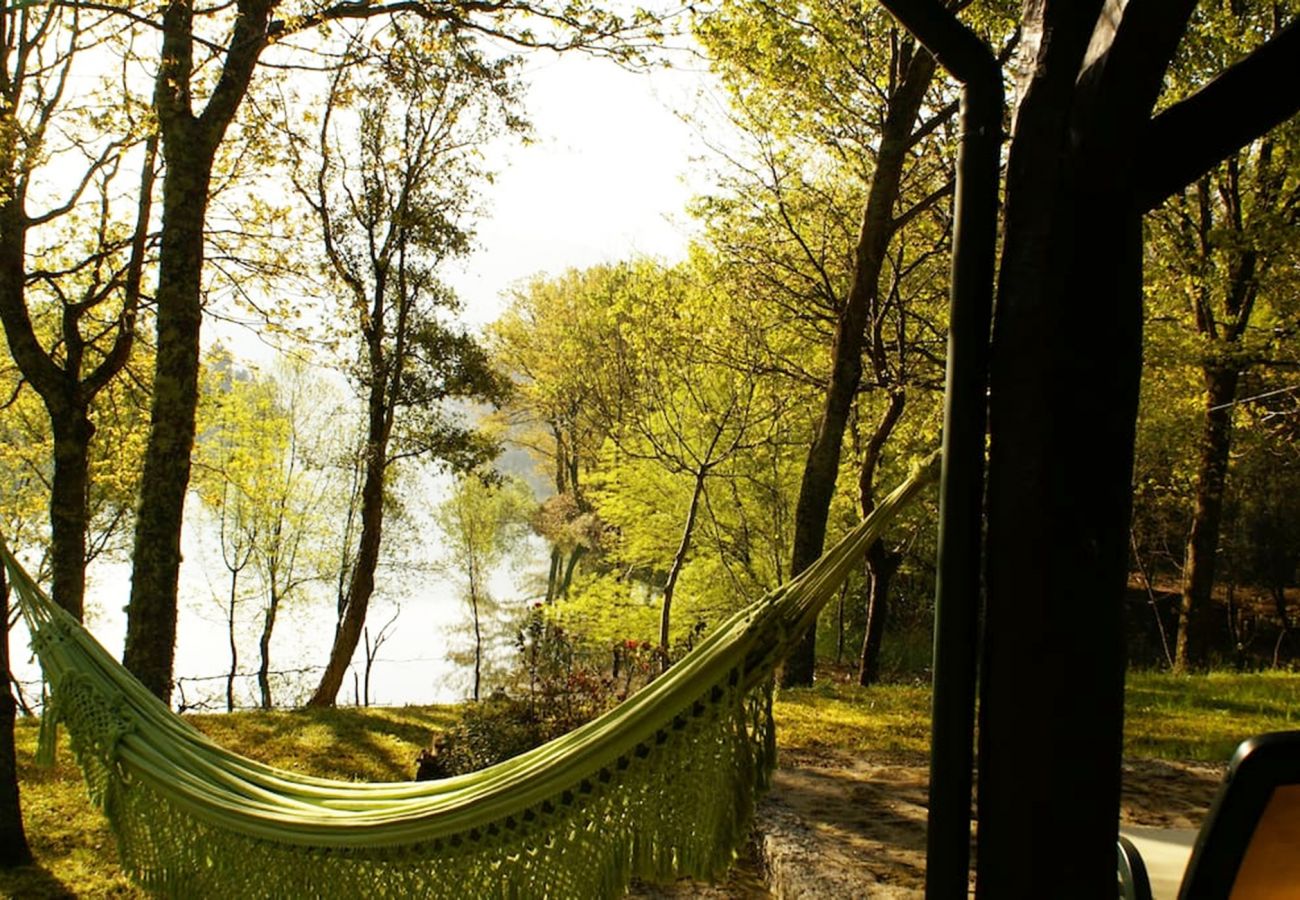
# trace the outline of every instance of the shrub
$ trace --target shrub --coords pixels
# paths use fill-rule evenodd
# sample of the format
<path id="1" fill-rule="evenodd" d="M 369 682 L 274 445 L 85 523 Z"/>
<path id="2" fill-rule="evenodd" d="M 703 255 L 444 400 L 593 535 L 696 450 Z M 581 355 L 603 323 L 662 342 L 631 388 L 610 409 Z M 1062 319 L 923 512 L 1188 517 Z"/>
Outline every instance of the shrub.
<path id="1" fill-rule="evenodd" d="M 464 706 L 460 722 L 448 732 L 436 736 L 420 759 L 421 771 L 440 777 L 472 771 L 500 762 L 571 731 L 607 711 L 651 681 L 661 669 L 659 650 L 648 642 L 627 639 L 605 649 L 581 640 L 552 619 L 546 606 L 539 603 L 529 610 L 515 638 L 517 660 L 511 683 L 512 693 L 498 691 L 486 700 Z"/>

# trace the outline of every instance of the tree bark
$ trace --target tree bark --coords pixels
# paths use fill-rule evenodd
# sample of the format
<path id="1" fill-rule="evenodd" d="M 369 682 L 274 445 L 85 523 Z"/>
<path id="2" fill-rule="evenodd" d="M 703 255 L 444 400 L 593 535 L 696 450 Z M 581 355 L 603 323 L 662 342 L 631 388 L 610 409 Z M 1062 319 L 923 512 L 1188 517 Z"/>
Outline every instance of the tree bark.
<path id="1" fill-rule="evenodd" d="M 319 684 L 307 705 L 316 707 L 333 706 L 344 677 L 360 638 L 375 583 L 375 576 L 382 540 L 383 518 L 383 492 L 386 444 L 377 442 L 373 433 L 375 420 L 372 414 L 371 436 L 367 444 L 366 474 L 362 489 L 361 519 L 362 523 L 360 540 L 345 603 L 336 631 L 328 662 Z"/>
<path id="2" fill-rule="evenodd" d="M 4 680 L 0 695 L 0 868 L 11 868 L 29 864 L 33 861 L 25 833 L 21 810 L 14 733 L 16 706 L 10 685 L 9 655 L 8 650 L 9 590 L 3 567 L 0 567 L 0 675 Z"/>
<path id="3" fill-rule="evenodd" d="M 333 706 L 344 675 L 360 640 L 374 587 L 382 540 L 384 517 L 383 496 L 388 463 L 387 454 L 395 413 L 396 397 L 389 395 L 400 383 L 408 298 L 399 300 L 399 316 L 394 331 L 398 342 L 391 355 L 384 354 L 387 271 L 381 267 L 377 272 L 372 290 L 369 320 L 362 327 L 367 346 L 370 383 L 367 402 L 367 432 L 364 478 L 361 491 L 361 535 L 351 577 L 326 668 L 308 706 Z"/>
<path id="4" fill-rule="evenodd" d="M 162 45 L 154 98 L 165 163 L 158 285 L 156 295 L 156 347 L 154 392 L 133 551 L 133 574 L 123 664 L 166 703 L 172 688 L 183 504 L 188 485 L 197 406 L 205 220 L 215 153 L 248 90 L 254 68 L 267 42 L 268 16 L 274 0 L 239 0 L 226 55 L 205 108 L 196 116 L 193 107 L 193 6 L 191 0 L 168 0 L 161 17 Z"/>
<path id="5" fill-rule="evenodd" d="M 558 591 L 563 553 L 559 546 L 553 546 L 550 555 L 550 564 L 548 573 L 545 603 L 549 606 L 559 595 Z"/>
<path id="6" fill-rule="evenodd" d="M 888 614 L 888 600 L 890 585 L 901 564 L 903 554 L 886 548 L 881 540 L 876 540 L 869 547 L 867 553 L 867 564 L 869 580 L 865 634 L 859 661 L 857 677 L 860 685 L 867 686 L 877 683 L 880 678 L 880 655 L 883 642 L 884 625 Z"/>
<path id="7" fill-rule="evenodd" d="M 671 610 L 676 584 L 688 554 L 708 469 L 702 467 L 696 474 L 692 495 L 678 548 L 671 564 L 664 590 L 659 633 L 659 647 L 662 665 L 666 668 L 669 660 L 669 631 Z"/>
<path id="8" fill-rule="evenodd" d="M 821 555 L 824 547 L 827 519 L 838 475 L 844 430 L 860 384 L 868 310 L 876 294 L 888 244 L 895 231 L 892 217 L 916 119 L 935 70 L 934 58 L 921 49 L 914 52 L 898 91 L 891 97 L 855 253 L 853 282 L 846 302 L 836 322 L 832 351 L 832 364 L 823 411 L 804 468 L 795 515 L 791 576 L 798 575 Z M 780 684 L 785 687 L 812 684 L 816 654 L 816 626 L 811 626 L 787 659 L 780 674 Z"/>
<path id="9" fill-rule="evenodd" d="M 272 589 L 269 602 L 264 617 L 263 628 L 259 639 L 260 657 L 258 675 L 261 708 L 270 710 L 274 704 L 269 679 L 270 655 L 270 644 L 274 626 L 276 621 L 280 599 L 279 592 Z"/>
<path id="10" fill-rule="evenodd" d="M 234 708 L 234 683 L 237 675 L 238 659 L 238 651 L 235 630 L 237 597 L 238 569 L 233 569 L 230 573 L 230 589 L 228 598 L 227 621 L 228 631 L 227 635 L 230 653 L 230 669 L 227 675 L 226 686 L 227 712 L 232 712 Z"/>
<path id="11" fill-rule="evenodd" d="M 980 687 L 977 896 L 990 898 L 1099 897 L 1115 891 L 1115 851 L 1119 809 L 1125 655 L 1122 615 L 1127 573 L 1132 464 L 1141 359 L 1142 297 L 1142 230 L 1132 173 L 1136 154 L 1167 65 L 1192 9 L 1189 1 L 1167 9 L 1133 3 L 1118 11 L 1098 2 L 1052 2 L 1027 4 L 1023 25 L 1026 71 L 1008 163 L 1004 243 L 994 322 L 991 371 L 986 613 Z"/>
<path id="12" fill-rule="evenodd" d="M 61 367 L 40 345 L 26 306 L 25 291 L 27 221 L 24 194 L 12 177 L 7 177 L 6 196 L 0 203 L 0 311 L 11 356 L 24 376 L 42 400 L 49 417 L 54 446 L 49 513 L 52 599 L 79 620 L 83 619 L 88 496 L 89 446 L 94 430 L 87 411 L 96 388 L 83 389 L 80 368 L 83 348 L 74 316 L 61 323 L 65 336 L 65 364 Z"/>
<path id="13" fill-rule="evenodd" d="M 172 687 L 183 506 L 188 486 L 197 408 L 205 213 L 209 194 L 212 154 L 189 128 L 180 128 L 180 135 L 163 126 L 166 173 L 163 186 L 163 213 L 156 309 L 156 356 L 150 429 L 144 462 L 134 544 L 132 581 L 123 664 L 154 694 L 167 703 Z"/>
<path id="14" fill-rule="evenodd" d="M 475 702 L 480 701 L 481 685 L 482 651 L 482 636 L 479 605 L 479 587 L 471 569 L 470 597 L 474 637 L 474 659 L 473 692 L 472 697 Z"/>
<path id="15" fill-rule="evenodd" d="M 1175 652 L 1175 671 L 1184 672 L 1207 665 L 1214 627 L 1212 593 L 1232 434 L 1232 402 L 1236 396 L 1240 372 L 1230 365 L 1218 365 L 1205 368 L 1206 402 L 1198 461 L 1193 515 L 1187 544 L 1181 593 L 1179 622 Z"/>
<path id="16" fill-rule="evenodd" d="M 50 501 L 52 598 L 80 621 L 84 615 L 86 555 L 86 536 L 88 527 L 89 469 L 90 441 L 95 431 L 86 404 L 77 397 L 57 414 L 52 411 L 50 417 L 54 435 L 54 465 Z M 81 394 L 74 389 L 68 393 Z"/>
<path id="17" fill-rule="evenodd" d="M 557 597 L 567 598 L 569 593 L 578 562 L 586 552 L 586 548 L 581 545 L 577 545 L 572 550 L 564 567 L 563 577 L 560 582 Z"/>
<path id="18" fill-rule="evenodd" d="M 886 547 L 880 538 L 868 547 L 866 558 L 869 587 L 868 591 L 865 632 L 857 674 L 860 685 L 866 686 L 878 682 L 880 669 L 879 656 L 883 640 L 884 625 L 888 612 L 888 593 L 890 584 L 902 561 L 902 554 Z M 903 414 L 907 395 L 900 389 L 892 393 L 887 407 L 866 445 L 859 477 L 859 502 L 864 518 L 875 509 L 874 492 L 875 478 L 884 448 Z"/>

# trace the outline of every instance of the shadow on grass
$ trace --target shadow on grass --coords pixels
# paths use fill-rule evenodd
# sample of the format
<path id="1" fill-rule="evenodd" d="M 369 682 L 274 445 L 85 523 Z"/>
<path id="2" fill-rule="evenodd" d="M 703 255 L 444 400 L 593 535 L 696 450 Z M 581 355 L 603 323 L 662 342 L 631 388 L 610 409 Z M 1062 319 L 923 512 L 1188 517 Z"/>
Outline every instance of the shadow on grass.
<path id="1" fill-rule="evenodd" d="M 31 898 L 31 900 L 50 900 L 68 898 L 75 900 L 77 895 L 41 865 L 35 864 L 0 871 L 0 895 L 15 898 Z"/>
<path id="2" fill-rule="evenodd" d="M 309 709 L 196 717 L 192 721 L 218 743 L 232 748 L 243 747 L 264 763 L 335 780 L 398 781 L 413 779 L 417 752 L 427 746 L 433 733 L 450 727 L 456 719 L 455 713 L 439 707 Z"/>

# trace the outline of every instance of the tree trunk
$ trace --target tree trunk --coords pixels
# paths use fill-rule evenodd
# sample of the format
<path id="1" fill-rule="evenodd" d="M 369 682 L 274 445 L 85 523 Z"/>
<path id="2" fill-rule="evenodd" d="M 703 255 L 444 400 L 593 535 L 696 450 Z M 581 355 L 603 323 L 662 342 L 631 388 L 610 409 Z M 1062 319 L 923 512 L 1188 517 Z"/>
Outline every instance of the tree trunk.
<path id="1" fill-rule="evenodd" d="M 993 331 L 990 385 L 987 589 L 979 708 L 977 896 L 984 898 L 1098 897 L 1113 894 L 1120 788 L 1125 654 L 1122 611 L 1127 577 L 1132 465 L 1141 360 L 1142 300 L 1142 229 L 1132 174 L 1159 85 L 1189 9 L 1156 12 L 1134 3 L 1113 16 L 1095 3 L 1027 3 L 1022 46 L 1029 51 L 1008 165 L 1004 242 Z"/>
<path id="2" fill-rule="evenodd" d="M 562 550 L 557 546 L 553 546 L 550 555 L 550 564 L 548 574 L 545 602 L 549 605 L 559 596 L 558 589 L 562 560 Z"/>
<path id="3" fill-rule="evenodd" d="M 576 566 L 581 557 L 585 554 L 586 548 L 580 545 L 574 547 L 564 568 L 563 576 L 559 586 L 558 596 L 567 598 L 571 585 Z"/>
<path id="4" fill-rule="evenodd" d="M 354 654 L 364 626 L 369 602 L 374 590 L 376 570 L 381 546 L 383 522 L 383 493 L 386 444 L 376 440 L 374 434 L 374 419 L 372 415 L 371 438 L 368 442 L 365 480 L 362 488 L 361 537 L 342 615 L 337 627 L 328 663 L 316 690 L 306 705 L 320 707 L 334 705 L 342 680 Z"/>
<path id="5" fill-rule="evenodd" d="M 473 698 L 475 702 L 480 701 L 482 657 L 482 637 L 480 617 L 478 589 L 476 584 L 471 581 L 470 594 L 475 647 L 474 655 Z"/>
<path id="6" fill-rule="evenodd" d="M 163 187 L 163 214 L 156 307 L 156 355 L 151 422 L 142 476 L 133 555 L 133 572 L 123 664 L 150 690 L 167 703 L 172 687 L 183 508 L 188 485 L 197 406 L 201 318 L 201 277 L 204 254 L 204 227 L 213 155 L 189 128 L 178 138 L 164 129 L 165 177 Z"/>
<path id="7" fill-rule="evenodd" d="M 889 99 L 889 107 L 855 252 L 854 275 L 849 296 L 837 320 L 832 350 L 832 364 L 823 411 L 805 464 L 795 515 L 791 577 L 799 574 L 822 554 L 830 505 L 838 475 L 844 429 L 860 384 L 868 308 L 878 289 L 878 283 L 888 244 L 894 233 L 893 216 L 914 124 L 936 67 L 929 53 L 918 50 L 912 57 L 898 91 Z M 811 685 L 816 658 L 814 624 L 795 647 L 781 669 L 781 686 Z"/>
<path id="8" fill-rule="evenodd" d="M 885 622 L 888 614 L 888 593 L 891 582 L 902 561 L 901 553 L 888 549 L 880 538 L 868 547 L 866 556 L 869 587 L 868 591 L 865 632 L 858 670 L 858 684 L 865 686 L 876 683 L 879 679 L 880 664 L 879 659 Z M 906 405 L 906 394 L 900 389 L 891 394 L 889 404 L 864 448 L 863 461 L 859 476 L 859 501 L 863 516 L 869 515 L 875 509 L 874 492 L 875 477 L 885 445 L 901 418 Z"/>
<path id="9" fill-rule="evenodd" d="M 86 535 L 88 527 L 89 467 L 89 445 L 95 430 L 84 404 L 74 403 L 66 406 L 56 417 L 55 409 L 49 409 L 54 436 L 54 467 L 50 499 L 52 599 L 80 621 L 84 616 L 84 602 L 86 559 Z"/>
<path id="10" fill-rule="evenodd" d="M 836 613 L 837 627 L 836 638 L 836 651 L 835 662 L 837 667 L 843 663 L 846 632 L 846 600 L 849 582 L 846 580 L 841 586 L 838 597 Z"/>
<path id="11" fill-rule="evenodd" d="M 1285 595 L 1285 584 L 1275 583 L 1272 587 L 1272 591 L 1276 613 L 1279 625 L 1279 632 L 1274 647 L 1272 658 L 1272 668 L 1276 669 L 1280 667 L 1282 649 L 1289 639 L 1291 630 L 1290 618 Z"/>
<path id="12" fill-rule="evenodd" d="M 227 712 L 231 712 L 234 708 L 234 683 L 237 675 L 238 657 L 235 629 L 235 616 L 237 600 L 237 586 L 239 569 L 232 569 L 230 573 L 231 578 L 227 612 L 228 638 L 231 664 L 226 681 Z"/>
<path id="13" fill-rule="evenodd" d="M 133 574 L 123 664 L 166 703 L 172 687 L 183 503 L 188 486 L 197 407 L 205 220 L 215 154 L 246 93 L 260 53 L 267 44 L 267 22 L 273 0 L 248 0 L 240 3 L 220 70 L 201 115 L 194 114 L 193 4 L 184 0 L 171 0 L 163 6 L 161 17 L 162 47 L 153 96 L 165 162 L 158 284 L 155 296 L 156 354 L 150 429 L 143 468 L 133 554 Z"/>
<path id="14" fill-rule="evenodd" d="M 694 527 L 708 469 L 702 467 L 696 474 L 693 491 L 679 545 L 669 570 L 664 590 L 659 633 L 659 648 L 662 666 L 666 669 L 669 661 L 669 632 L 671 608 L 677 580 L 684 565 L 690 546 Z"/>
<path id="15" fill-rule="evenodd" d="M 271 709 L 273 705 L 273 699 L 269 679 L 270 655 L 270 644 L 274 626 L 276 621 L 280 599 L 278 591 L 272 589 L 268 605 L 265 612 L 263 628 L 259 639 L 260 657 L 258 675 L 258 680 L 260 692 L 260 701 L 262 709 Z"/>
<path id="16" fill-rule="evenodd" d="M 75 371 L 66 371 L 44 350 L 36 336 L 26 303 L 25 284 L 25 242 L 27 227 L 23 193 L 12 177 L 5 178 L 4 197 L 0 202 L 0 312 L 11 357 L 42 400 L 48 414 L 54 443 L 53 468 L 49 514 L 50 519 L 51 597 L 79 620 L 83 619 L 88 495 L 89 445 L 94 429 L 88 415 L 89 399 L 81 387 L 79 365 L 82 346 L 79 339 L 66 341 L 62 351 L 70 357 L 63 362 Z M 64 320 L 62 327 L 76 332 L 75 321 Z"/>
<path id="17" fill-rule="evenodd" d="M 0 567 L 0 673 L 4 680 L 0 695 L 0 868 L 10 868 L 30 864 L 33 860 L 26 837 L 21 809 L 14 735 L 16 705 L 10 686 L 9 656 L 8 652 L 9 590 L 3 567 Z"/>
<path id="18" fill-rule="evenodd" d="M 1194 509 L 1187 545 L 1183 574 L 1179 621 L 1175 653 L 1175 671 L 1184 672 L 1205 666 L 1213 636 L 1212 590 L 1232 435 L 1232 402 L 1236 396 L 1240 372 L 1230 365 L 1208 365 L 1205 369 L 1206 403 L 1197 468 Z"/>
<path id="19" fill-rule="evenodd" d="M 880 677 L 880 656 L 885 622 L 888 614 L 888 595 L 893 576 L 897 573 L 903 557 L 901 553 L 888 549 L 881 540 L 876 540 L 869 547 L 867 553 L 867 564 L 869 579 L 866 626 L 857 675 L 859 685 L 867 686 L 877 683 Z"/>
<path id="20" fill-rule="evenodd" d="M 402 374 L 407 325 L 412 299 L 401 285 L 399 272 L 397 320 L 392 329 L 395 345 L 391 352 L 384 351 L 388 328 L 386 313 L 388 270 L 386 264 L 375 268 L 368 316 L 362 318 L 361 329 L 366 344 L 368 388 L 365 472 L 361 492 L 361 535 L 351 578 L 327 665 L 317 689 L 308 702 L 309 706 L 332 706 L 362 634 L 375 584 L 375 575 L 381 550 L 384 519 L 383 497 L 388 465 L 387 455 Z M 356 297 L 359 302 L 363 295 L 358 291 Z"/>

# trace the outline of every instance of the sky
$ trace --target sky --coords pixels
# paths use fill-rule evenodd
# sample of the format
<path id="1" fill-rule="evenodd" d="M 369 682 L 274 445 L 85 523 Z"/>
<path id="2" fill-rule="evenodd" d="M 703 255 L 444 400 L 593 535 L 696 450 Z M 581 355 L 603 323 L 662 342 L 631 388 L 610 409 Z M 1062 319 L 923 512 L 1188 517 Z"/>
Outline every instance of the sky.
<path id="1" fill-rule="evenodd" d="M 535 128 L 531 145 L 500 148 L 499 177 L 485 192 L 488 213 L 477 229 L 479 249 L 445 274 L 465 302 L 467 319 L 476 326 L 493 320 L 503 308 L 502 294 L 513 284 L 538 273 L 558 274 L 568 269 L 646 255 L 672 262 L 682 257 L 695 227 L 685 210 L 690 198 L 706 188 L 710 166 L 700 161 L 707 151 L 697 128 L 678 114 L 695 110 L 708 83 L 704 73 L 688 66 L 646 73 L 626 71 L 608 60 L 578 55 L 537 54 L 524 73 L 528 87 L 526 108 Z"/>

